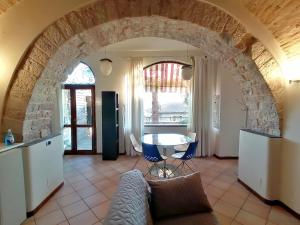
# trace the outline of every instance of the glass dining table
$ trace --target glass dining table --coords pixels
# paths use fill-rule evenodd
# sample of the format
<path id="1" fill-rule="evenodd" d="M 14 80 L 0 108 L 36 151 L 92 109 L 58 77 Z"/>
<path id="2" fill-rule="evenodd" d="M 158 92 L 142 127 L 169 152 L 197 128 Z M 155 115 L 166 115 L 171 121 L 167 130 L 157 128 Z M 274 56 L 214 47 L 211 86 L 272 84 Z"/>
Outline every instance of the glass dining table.
<path id="1" fill-rule="evenodd" d="M 162 148 L 163 152 L 163 155 L 167 155 L 168 148 L 173 150 L 173 146 L 185 144 L 192 142 L 191 138 L 185 135 L 172 133 L 167 133 L 165 134 L 147 134 L 143 135 L 141 141 L 146 144 L 152 144 Z M 160 167 L 161 173 L 159 171 L 157 176 L 165 178 L 175 176 L 174 171 L 174 166 L 171 164 L 167 164 L 165 159 L 161 168 Z"/>

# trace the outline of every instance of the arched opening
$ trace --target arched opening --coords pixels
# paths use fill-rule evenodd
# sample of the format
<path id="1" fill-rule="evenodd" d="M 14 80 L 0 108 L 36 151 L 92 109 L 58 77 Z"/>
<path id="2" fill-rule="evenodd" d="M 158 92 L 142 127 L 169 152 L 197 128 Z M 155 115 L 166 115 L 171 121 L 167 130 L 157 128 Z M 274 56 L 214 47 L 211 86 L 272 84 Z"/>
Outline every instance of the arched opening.
<path id="1" fill-rule="evenodd" d="M 277 65 L 273 58 L 260 42 L 247 33 L 243 26 L 229 15 L 214 6 L 198 1 L 189 2 L 190 6 L 197 7 L 210 15 L 182 13 L 175 1 L 170 4 L 161 4 L 156 7 L 145 2 L 132 7 L 132 11 L 123 11 L 124 5 L 117 9 L 111 5 L 108 0 L 104 4 L 97 2 L 78 10 L 78 12 L 71 12 L 51 25 L 42 33 L 29 50 L 20 67 L 16 72 L 15 78 L 7 97 L 3 120 L 3 131 L 12 126 L 18 139 L 29 140 L 21 137 L 27 132 L 35 133 L 28 139 L 32 140 L 40 137 L 41 129 L 32 132 L 28 114 L 31 109 L 34 96 L 37 82 L 42 83 L 41 79 L 51 80 L 49 85 L 56 85 L 58 81 L 64 80 L 64 75 L 67 69 L 75 66 L 82 57 L 89 55 L 101 47 L 127 39 L 141 37 L 156 37 L 167 38 L 184 42 L 200 48 L 207 54 L 219 60 L 229 69 L 234 72 L 235 79 L 239 84 L 249 110 L 248 123 L 248 128 L 265 133 L 279 135 L 280 131 L 281 94 L 282 86 L 277 82 L 273 81 L 269 69 L 262 67 L 268 62 Z M 11 103 L 22 101 L 22 107 L 17 108 Z M 127 1 L 123 3 L 132 5 Z"/>
<path id="2" fill-rule="evenodd" d="M 62 119 L 64 146 L 65 154 L 92 154 L 96 152 L 96 145 L 95 130 L 96 126 L 95 115 L 95 78 L 93 73 L 89 66 L 81 62 L 80 62 L 68 76 L 66 81 L 63 83 L 62 94 Z"/>

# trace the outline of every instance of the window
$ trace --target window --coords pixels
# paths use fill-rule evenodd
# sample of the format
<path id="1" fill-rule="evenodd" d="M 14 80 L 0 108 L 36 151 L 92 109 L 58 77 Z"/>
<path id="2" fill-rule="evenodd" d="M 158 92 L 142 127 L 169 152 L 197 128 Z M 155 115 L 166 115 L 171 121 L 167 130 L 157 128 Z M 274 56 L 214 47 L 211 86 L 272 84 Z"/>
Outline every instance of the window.
<path id="1" fill-rule="evenodd" d="M 184 81 L 181 77 L 181 70 L 182 64 L 174 62 L 161 62 L 149 66 L 144 69 L 145 92 L 144 99 L 144 125 L 186 125 L 188 121 L 189 99 L 189 81 Z"/>
<path id="2" fill-rule="evenodd" d="M 79 84 L 81 85 L 86 84 L 95 84 L 95 79 L 92 71 L 90 68 L 90 67 L 83 63 L 79 63 L 73 71 L 68 77 L 64 84 L 68 84 L 72 85 Z"/>

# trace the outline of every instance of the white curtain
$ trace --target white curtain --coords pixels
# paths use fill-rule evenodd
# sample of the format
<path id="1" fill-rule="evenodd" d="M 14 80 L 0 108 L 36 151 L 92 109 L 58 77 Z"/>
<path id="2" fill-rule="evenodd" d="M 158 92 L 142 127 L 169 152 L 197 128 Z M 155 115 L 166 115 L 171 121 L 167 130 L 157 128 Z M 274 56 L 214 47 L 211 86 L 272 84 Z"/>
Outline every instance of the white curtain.
<path id="1" fill-rule="evenodd" d="M 144 88 L 143 65 L 143 58 L 132 58 L 131 61 L 130 70 L 128 74 L 126 74 L 125 81 L 126 86 L 125 91 L 126 94 L 125 99 L 124 111 L 125 111 L 123 120 L 124 126 L 125 146 L 127 155 L 133 156 L 136 154 L 132 147 L 129 136 L 132 134 L 134 135 L 138 142 L 140 142 L 143 131 L 144 124 L 143 123 L 143 98 Z"/>
<path id="2" fill-rule="evenodd" d="M 190 120 L 188 128 L 189 131 L 197 133 L 197 138 L 199 141 L 196 156 L 200 157 L 211 156 L 214 152 L 214 146 L 215 138 L 214 131 L 212 125 L 212 99 L 215 92 L 215 85 L 217 73 L 217 64 L 214 60 L 195 56 L 193 59 L 194 67 L 193 78 L 191 81 L 191 86 L 190 117 L 189 115 Z"/>

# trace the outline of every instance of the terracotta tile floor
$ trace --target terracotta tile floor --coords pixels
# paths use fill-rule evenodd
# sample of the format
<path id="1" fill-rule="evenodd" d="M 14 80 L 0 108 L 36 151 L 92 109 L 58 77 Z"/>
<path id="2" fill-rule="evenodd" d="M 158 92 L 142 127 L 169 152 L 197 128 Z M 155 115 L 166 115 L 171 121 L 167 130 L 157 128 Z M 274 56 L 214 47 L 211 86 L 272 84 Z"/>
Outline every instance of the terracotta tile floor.
<path id="1" fill-rule="evenodd" d="M 28 219 L 24 224 L 29 225 L 100 225 L 110 206 L 110 200 L 117 187 L 121 173 L 136 168 L 145 172 L 147 164 L 141 157 L 134 157 L 120 156 L 117 161 L 102 161 L 100 156 L 65 156 L 64 161 L 64 169 L 65 185 L 37 212 L 35 216 Z M 278 206 L 271 207 L 263 203 L 237 182 L 237 160 L 219 160 L 215 158 L 208 159 L 194 159 L 191 165 L 194 169 L 201 172 L 202 176 L 202 181 L 209 200 L 221 225 L 300 225 L 300 221 Z M 169 160 L 169 163 L 177 164 L 179 162 Z"/>

